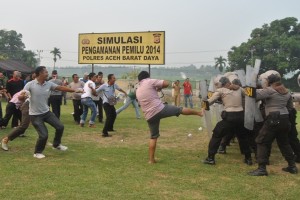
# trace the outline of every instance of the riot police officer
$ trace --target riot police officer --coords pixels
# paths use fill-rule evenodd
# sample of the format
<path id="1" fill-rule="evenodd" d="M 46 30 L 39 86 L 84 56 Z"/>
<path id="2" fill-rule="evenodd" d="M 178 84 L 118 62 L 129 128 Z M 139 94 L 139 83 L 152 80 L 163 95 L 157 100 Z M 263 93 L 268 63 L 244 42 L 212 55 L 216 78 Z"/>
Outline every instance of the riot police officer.
<path id="1" fill-rule="evenodd" d="M 222 139 L 225 135 L 234 131 L 237 135 L 241 152 L 245 157 L 244 162 L 249 165 L 252 165 L 251 150 L 250 150 L 247 138 L 247 131 L 244 127 L 244 115 L 242 103 L 243 90 L 237 85 L 231 84 L 229 79 L 226 77 L 222 77 L 219 81 L 222 87 L 217 89 L 212 96 L 212 97 L 207 100 L 210 105 L 220 98 L 221 98 L 224 106 L 224 110 L 222 113 L 222 120 L 216 124 L 216 127 L 214 128 L 212 137 L 209 143 L 208 153 L 208 157 L 203 161 L 204 164 L 208 164 L 215 165 L 215 155 L 217 152 Z"/>
<path id="2" fill-rule="evenodd" d="M 263 126 L 255 140 L 257 144 L 257 156 L 258 168 L 255 170 L 248 173 L 249 175 L 254 176 L 267 176 L 268 174 L 266 167 L 269 158 L 269 154 L 272 142 L 276 138 L 278 146 L 282 154 L 285 158 L 288 163 L 288 167 L 282 168 L 283 171 L 295 174 L 298 172 L 297 168 L 295 164 L 293 152 L 289 143 L 288 134 L 291 127 L 291 124 L 289 120 L 289 115 L 288 108 L 292 108 L 292 99 L 290 94 L 281 82 L 281 78 L 276 74 L 272 74 L 267 77 L 268 87 L 261 89 L 256 89 L 256 100 L 265 100 L 265 109 L 266 119 Z"/>

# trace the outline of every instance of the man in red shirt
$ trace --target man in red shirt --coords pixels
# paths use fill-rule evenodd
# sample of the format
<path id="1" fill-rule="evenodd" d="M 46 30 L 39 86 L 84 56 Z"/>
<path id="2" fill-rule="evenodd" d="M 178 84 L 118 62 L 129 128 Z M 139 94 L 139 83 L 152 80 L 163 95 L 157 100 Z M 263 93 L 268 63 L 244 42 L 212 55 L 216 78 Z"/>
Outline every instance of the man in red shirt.
<path id="1" fill-rule="evenodd" d="M 187 78 L 183 84 L 184 90 L 184 95 L 185 107 L 189 107 L 187 105 L 187 101 L 189 101 L 189 104 L 192 109 L 193 107 L 192 97 L 193 93 L 192 90 L 192 86 L 190 82 L 189 83 L 189 78 Z"/>

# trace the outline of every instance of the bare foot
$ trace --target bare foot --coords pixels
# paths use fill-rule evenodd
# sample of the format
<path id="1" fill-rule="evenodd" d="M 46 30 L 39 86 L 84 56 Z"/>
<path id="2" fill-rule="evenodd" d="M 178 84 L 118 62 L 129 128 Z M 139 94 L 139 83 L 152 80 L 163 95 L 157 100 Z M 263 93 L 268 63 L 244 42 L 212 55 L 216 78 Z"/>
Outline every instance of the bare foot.
<path id="1" fill-rule="evenodd" d="M 150 159 L 148 163 L 151 164 L 155 164 L 156 162 L 156 160 L 151 161 Z"/>

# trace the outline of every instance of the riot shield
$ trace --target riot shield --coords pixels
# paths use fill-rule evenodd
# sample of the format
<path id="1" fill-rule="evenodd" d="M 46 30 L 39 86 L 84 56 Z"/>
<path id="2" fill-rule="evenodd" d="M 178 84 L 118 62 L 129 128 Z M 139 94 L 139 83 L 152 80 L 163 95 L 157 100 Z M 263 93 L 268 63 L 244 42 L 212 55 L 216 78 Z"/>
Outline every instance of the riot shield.
<path id="1" fill-rule="evenodd" d="M 246 86 L 245 74 L 245 71 L 243 70 L 237 70 L 235 71 L 238 76 L 239 79 L 243 88 L 244 87 Z"/>
<path id="2" fill-rule="evenodd" d="M 208 97 L 207 85 L 205 80 L 201 80 L 203 81 L 200 81 L 200 93 L 202 97 L 202 108 L 205 108 L 204 117 L 204 124 L 207 130 L 208 136 L 211 137 L 212 133 L 212 126 L 211 117 L 211 113 L 209 109 L 209 107 L 205 101 Z"/>
<path id="3" fill-rule="evenodd" d="M 212 126 L 215 126 L 215 123 L 213 122 L 217 122 L 216 123 L 222 120 L 221 115 L 222 109 L 223 111 L 222 106 L 223 108 L 222 103 L 221 101 L 218 101 L 216 102 L 210 107 L 212 116 Z M 208 98 L 210 98 L 212 96 L 216 89 L 215 86 L 215 79 L 216 77 L 214 76 L 212 77 L 211 78 L 210 83 L 208 89 Z"/>
<path id="4" fill-rule="evenodd" d="M 253 130 L 255 117 L 257 117 L 257 116 L 260 112 L 258 114 L 258 109 L 256 103 L 255 96 L 256 98 L 256 89 L 257 77 L 259 70 L 261 62 L 261 60 L 257 59 L 256 58 L 254 67 L 253 69 L 250 65 L 246 66 L 246 83 L 245 94 L 246 92 L 245 101 L 245 108 L 244 117 L 245 115 L 244 126 L 249 130 Z"/>

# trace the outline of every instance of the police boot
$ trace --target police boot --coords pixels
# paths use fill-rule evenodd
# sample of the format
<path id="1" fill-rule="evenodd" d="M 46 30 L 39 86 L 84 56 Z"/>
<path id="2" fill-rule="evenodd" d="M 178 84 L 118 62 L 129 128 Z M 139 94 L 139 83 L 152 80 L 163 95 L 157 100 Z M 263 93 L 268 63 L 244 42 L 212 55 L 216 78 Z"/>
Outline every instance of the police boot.
<path id="1" fill-rule="evenodd" d="M 203 162 L 204 164 L 215 165 L 215 162 L 214 155 L 209 155 Z"/>
<path id="2" fill-rule="evenodd" d="M 245 163 L 250 166 L 250 165 L 254 164 L 253 163 L 251 156 L 251 153 L 246 153 L 245 156 L 244 163 Z"/>
<path id="3" fill-rule="evenodd" d="M 250 158 L 246 158 L 244 159 L 244 163 L 245 163 L 250 166 L 254 164 L 253 163 L 251 156 Z"/>
<path id="4" fill-rule="evenodd" d="M 222 145 L 220 145 L 218 151 L 219 154 L 226 154 L 226 146 Z"/>
<path id="5" fill-rule="evenodd" d="M 248 175 L 253 176 L 268 176 L 268 173 L 266 169 L 266 165 L 264 164 L 260 164 L 258 168 L 256 170 L 249 172 L 248 171 Z"/>
<path id="6" fill-rule="evenodd" d="M 288 167 L 282 168 L 283 171 L 288 172 L 292 174 L 297 174 L 298 172 L 298 170 L 295 164 L 293 165 L 289 165 Z"/>

